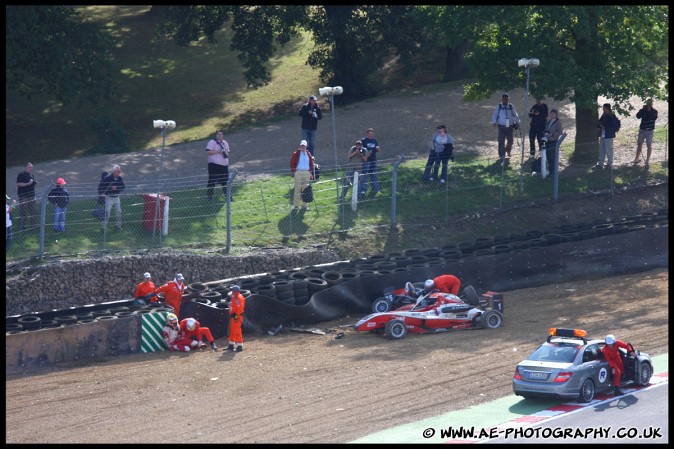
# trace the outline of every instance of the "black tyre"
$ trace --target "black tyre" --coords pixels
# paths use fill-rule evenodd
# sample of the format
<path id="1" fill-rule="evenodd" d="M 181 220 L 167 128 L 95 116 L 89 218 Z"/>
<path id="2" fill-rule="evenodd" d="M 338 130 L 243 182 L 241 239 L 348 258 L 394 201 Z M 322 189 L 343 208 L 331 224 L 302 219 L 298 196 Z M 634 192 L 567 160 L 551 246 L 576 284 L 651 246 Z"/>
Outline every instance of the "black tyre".
<path id="1" fill-rule="evenodd" d="M 39 329 L 42 325 L 42 319 L 38 316 L 29 315 L 27 316 L 19 317 L 17 321 L 18 324 L 22 325 L 24 330 L 34 330 Z"/>
<path id="2" fill-rule="evenodd" d="M 594 382 L 588 378 L 583 383 L 580 390 L 578 398 L 579 402 L 587 403 L 593 400 L 596 392 Z"/>
<path id="3" fill-rule="evenodd" d="M 293 290 L 293 286 L 292 281 L 288 280 L 278 280 L 273 282 L 274 287 L 275 285 L 277 296 L 282 292 L 288 291 L 292 291 Z"/>
<path id="4" fill-rule="evenodd" d="M 481 314 L 479 322 L 480 327 L 484 329 L 496 329 L 501 327 L 503 323 L 503 315 L 498 311 L 493 309 L 484 312 Z"/>
<path id="5" fill-rule="evenodd" d="M 275 298 L 277 297 L 276 288 L 273 284 L 268 284 L 264 285 L 260 285 L 257 289 L 258 294 L 270 297 Z"/>
<path id="6" fill-rule="evenodd" d="M 464 289 L 465 302 L 470 305 L 475 307 L 478 306 L 479 302 L 479 296 L 475 290 L 473 286 L 466 286 Z"/>
<path id="7" fill-rule="evenodd" d="M 401 339 L 407 334 L 407 329 L 405 323 L 401 320 L 395 319 L 388 322 L 385 327 L 385 332 L 388 338 L 396 340 Z"/>
<path id="8" fill-rule="evenodd" d="M 639 378 L 637 379 L 637 383 L 644 386 L 649 384 L 653 371 L 653 369 L 648 362 L 642 362 L 639 368 Z"/>
<path id="9" fill-rule="evenodd" d="M 379 313 L 388 312 L 392 307 L 391 301 L 385 297 L 381 297 L 373 301 L 371 308 L 372 312 Z"/>
<path id="10" fill-rule="evenodd" d="M 196 282 L 194 283 L 188 285 L 188 286 L 192 291 L 199 292 L 203 292 L 207 290 L 208 290 L 208 286 L 202 283 Z"/>
<path id="11" fill-rule="evenodd" d="M 341 272 L 335 271 L 325 271 L 321 276 L 321 278 L 325 280 L 327 282 L 328 286 L 333 286 L 339 284 L 343 282 L 343 277 Z"/>

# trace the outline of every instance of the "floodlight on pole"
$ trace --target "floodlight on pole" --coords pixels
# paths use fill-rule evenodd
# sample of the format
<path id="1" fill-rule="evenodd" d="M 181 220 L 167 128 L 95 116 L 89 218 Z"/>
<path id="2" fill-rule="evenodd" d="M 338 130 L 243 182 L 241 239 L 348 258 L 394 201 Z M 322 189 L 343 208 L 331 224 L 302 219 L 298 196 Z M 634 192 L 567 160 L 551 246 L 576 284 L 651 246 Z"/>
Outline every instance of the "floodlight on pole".
<path id="1" fill-rule="evenodd" d="M 337 195 L 339 195 L 339 184 L 337 176 L 336 177 L 338 164 L 337 151 L 336 136 L 335 115 L 334 96 L 343 94 L 343 89 L 341 86 L 337 86 L 331 87 L 327 86 L 325 87 L 319 88 L 319 94 L 323 96 L 328 96 L 330 101 L 332 121 L 333 131 L 333 148 L 335 163 L 335 173 L 336 187 Z"/>
<path id="2" fill-rule="evenodd" d="M 158 182 L 156 203 L 154 220 L 153 227 L 153 238 L 154 238 L 156 230 L 157 221 L 159 214 L 161 180 L 162 182 L 163 163 L 165 146 L 166 132 L 167 128 L 172 130 L 176 128 L 176 122 L 172 120 L 153 120 L 153 127 L 156 128 L 161 129 L 162 141 L 161 154 L 159 168 L 159 175 Z"/>
<path id="3" fill-rule="evenodd" d="M 539 59 L 535 58 L 520 58 L 518 61 L 518 67 L 524 67 L 526 74 L 526 83 L 525 104 L 523 113 L 528 113 L 529 82 L 530 76 L 530 69 L 538 67 L 540 63 Z M 521 132 L 522 128 L 520 126 L 520 131 L 522 135 L 522 149 L 520 171 L 520 192 L 523 192 L 523 167 L 524 163 L 525 141 L 525 133 Z"/>

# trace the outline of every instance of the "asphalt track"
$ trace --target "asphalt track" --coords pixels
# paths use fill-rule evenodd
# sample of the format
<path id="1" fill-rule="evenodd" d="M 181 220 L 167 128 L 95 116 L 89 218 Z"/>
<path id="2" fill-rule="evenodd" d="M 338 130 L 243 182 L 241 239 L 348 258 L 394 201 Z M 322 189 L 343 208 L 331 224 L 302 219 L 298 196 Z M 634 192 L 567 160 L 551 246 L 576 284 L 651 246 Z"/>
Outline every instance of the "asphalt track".
<path id="1" fill-rule="evenodd" d="M 511 395 L 500 399 L 465 409 L 451 412 L 385 430 L 362 437 L 348 443 L 367 444 L 397 443 L 406 444 L 434 444 L 506 442 L 503 438 L 506 429 L 519 427 L 526 428 L 533 426 L 540 427 L 558 427 L 556 423 L 549 422 L 559 416 L 565 416 L 578 410 L 591 408 L 615 400 L 615 396 L 599 395 L 591 402 L 587 404 L 549 400 L 527 401 L 518 396 Z M 654 374 L 651 380 L 651 385 L 644 388 L 653 388 L 662 383 L 668 383 L 668 353 L 653 357 L 654 367 Z M 474 437 L 443 436 L 441 430 L 450 428 L 455 430 L 460 429 L 468 430 L 473 429 L 477 432 Z M 497 429 L 491 433 L 494 439 L 486 435 L 479 439 L 480 429 Z M 638 389 L 624 388 L 626 395 Z M 586 443 L 591 442 L 582 438 L 578 443 Z M 667 427 L 668 416 L 664 416 L 663 420 Z M 586 423 L 588 427 L 596 425 L 591 421 Z M 628 440 L 619 440 L 620 443 L 628 443 Z M 660 444 L 665 441 L 652 441 Z M 643 439 L 635 442 L 644 443 Z M 522 443 L 526 441 L 509 441 Z"/>

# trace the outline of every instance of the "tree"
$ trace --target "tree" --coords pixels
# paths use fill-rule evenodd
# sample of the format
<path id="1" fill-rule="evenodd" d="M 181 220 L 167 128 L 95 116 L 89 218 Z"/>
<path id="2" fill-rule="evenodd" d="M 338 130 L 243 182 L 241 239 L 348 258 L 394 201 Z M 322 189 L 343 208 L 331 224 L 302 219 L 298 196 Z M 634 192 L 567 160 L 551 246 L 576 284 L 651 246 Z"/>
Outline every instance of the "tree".
<path id="1" fill-rule="evenodd" d="M 244 75 L 247 85 L 254 88 L 267 84 L 272 80 L 266 64 L 278 48 L 303 31 L 311 31 L 316 46 L 309 56 L 307 63 L 321 71 L 321 77 L 327 84 L 338 84 L 344 87 L 343 101 L 375 95 L 379 84 L 378 72 L 393 52 L 408 69 L 412 68 L 412 57 L 417 49 L 417 39 L 413 38 L 418 25 L 414 20 L 412 6 L 358 5 L 324 6 L 294 5 L 231 6 L 172 6 L 167 8 L 158 29 L 158 34 L 172 37 L 178 45 L 187 45 L 203 34 L 213 43 L 214 32 L 228 24 L 234 33 L 231 48 L 239 53 L 238 58 L 246 69 Z"/>
<path id="2" fill-rule="evenodd" d="M 13 6 L 6 6 L 6 88 L 17 91 L 28 98 L 39 93 L 53 96 L 65 104 L 76 98 L 96 104 L 100 98 L 109 98 L 113 92 L 112 73 L 110 61 L 114 40 L 107 32 L 95 24 L 83 21 L 75 10 L 64 6 Z"/>
<path id="3" fill-rule="evenodd" d="M 534 96 L 549 97 L 559 101 L 567 98 L 576 105 L 576 140 L 571 162 L 585 163 L 596 160 L 597 142 L 598 96 L 604 96 L 613 99 L 613 108 L 620 113 L 629 112 L 632 108 L 628 101 L 631 96 L 666 99 L 668 72 L 668 46 L 668 6 L 544 6 L 529 5 L 514 7 L 446 7 L 450 13 L 463 12 L 464 34 L 471 40 L 471 49 L 465 56 L 475 78 L 466 88 L 466 98 L 474 100 L 489 97 L 494 91 L 523 87 L 525 79 L 524 70 L 516 66 L 518 58 L 537 57 L 541 65 L 532 72 L 531 92 Z M 448 28 L 447 33 L 456 31 Z"/>

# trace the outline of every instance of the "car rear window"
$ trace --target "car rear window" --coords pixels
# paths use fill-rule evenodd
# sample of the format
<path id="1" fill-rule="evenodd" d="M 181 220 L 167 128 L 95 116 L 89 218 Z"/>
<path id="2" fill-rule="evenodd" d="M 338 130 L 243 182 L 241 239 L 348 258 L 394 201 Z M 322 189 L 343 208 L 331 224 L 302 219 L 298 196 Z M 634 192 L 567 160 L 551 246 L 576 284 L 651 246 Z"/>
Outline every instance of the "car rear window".
<path id="1" fill-rule="evenodd" d="M 579 349 L 579 345 L 559 344 L 545 343 L 535 350 L 527 359 L 533 361 L 571 363 L 575 358 Z"/>

